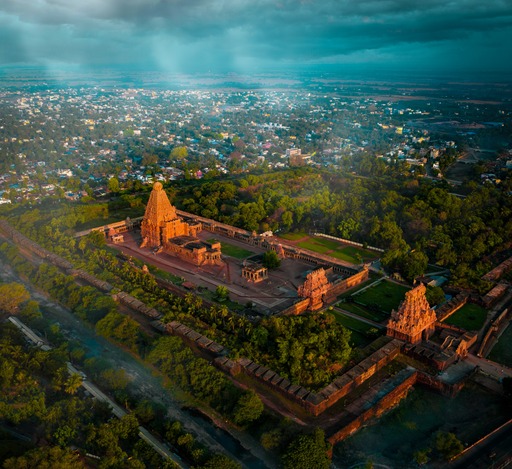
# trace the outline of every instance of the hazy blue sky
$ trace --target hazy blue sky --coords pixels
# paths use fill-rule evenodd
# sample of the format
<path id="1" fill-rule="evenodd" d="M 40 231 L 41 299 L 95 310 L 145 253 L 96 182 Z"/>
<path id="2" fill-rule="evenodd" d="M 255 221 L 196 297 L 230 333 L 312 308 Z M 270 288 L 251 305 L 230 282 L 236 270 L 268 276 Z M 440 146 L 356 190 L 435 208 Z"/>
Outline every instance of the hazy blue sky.
<path id="1" fill-rule="evenodd" d="M 50 69 L 65 65 L 96 66 L 126 65 L 138 69 L 155 69 L 172 72 L 188 72 L 203 71 L 248 73 L 262 69 L 266 70 L 297 66 L 324 64 L 356 65 L 362 68 L 430 71 L 434 73 L 512 72 L 512 0 L 200 0 L 0 0 L 0 65 L 41 65 Z"/>

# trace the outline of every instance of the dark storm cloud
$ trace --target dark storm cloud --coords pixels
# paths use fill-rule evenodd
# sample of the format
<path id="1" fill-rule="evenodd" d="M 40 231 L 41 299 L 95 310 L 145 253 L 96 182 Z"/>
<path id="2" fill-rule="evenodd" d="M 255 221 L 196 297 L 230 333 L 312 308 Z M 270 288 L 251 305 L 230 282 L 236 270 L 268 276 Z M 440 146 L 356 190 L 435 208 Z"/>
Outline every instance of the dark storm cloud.
<path id="1" fill-rule="evenodd" d="M 482 55 L 492 45 L 486 60 L 495 59 L 496 69 L 503 68 L 511 51 L 506 37 L 512 37 L 512 9 L 510 0 L 409 1 L 398 0 L 163 0 L 3 0 L 0 6 L 0 24 L 9 25 L 0 32 L 3 44 L 13 44 L 11 52 L 1 51 L 1 62 L 67 62 L 99 64 L 108 63 L 154 65 L 178 71 L 187 71 L 191 63 L 201 62 L 207 68 L 242 69 L 251 65 L 289 63 L 340 63 L 365 60 L 399 61 L 410 57 L 429 56 L 430 60 L 444 62 L 443 51 L 450 53 L 461 48 L 459 59 L 467 57 L 469 67 L 472 55 Z"/>

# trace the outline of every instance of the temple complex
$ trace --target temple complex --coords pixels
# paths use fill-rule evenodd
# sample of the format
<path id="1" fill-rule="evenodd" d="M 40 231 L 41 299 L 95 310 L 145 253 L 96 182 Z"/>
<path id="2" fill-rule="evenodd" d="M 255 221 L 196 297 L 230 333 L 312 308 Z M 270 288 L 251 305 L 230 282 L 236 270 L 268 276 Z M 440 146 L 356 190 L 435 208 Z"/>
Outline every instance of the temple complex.
<path id="1" fill-rule="evenodd" d="M 422 283 L 405 294 L 405 299 L 400 305 L 398 311 L 393 310 L 387 326 L 387 335 L 407 342 L 411 344 L 415 344 L 427 339 L 435 332 L 436 315 L 434 311 L 430 306 L 425 296 L 426 288 Z"/>
<path id="2" fill-rule="evenodd" d="M 142 247 L 148 247 L 172 253 L 183 259 L 198 265 L 221 263 L 221 250 L 220 243 L 211 243 L 199 240 L 196 236 L 202 229 L 201 223 L 195 221 L 187 222 L 177 215 L 175 207 L 170 202 L 161 182 L 155 182 L 141 224 Z"/>

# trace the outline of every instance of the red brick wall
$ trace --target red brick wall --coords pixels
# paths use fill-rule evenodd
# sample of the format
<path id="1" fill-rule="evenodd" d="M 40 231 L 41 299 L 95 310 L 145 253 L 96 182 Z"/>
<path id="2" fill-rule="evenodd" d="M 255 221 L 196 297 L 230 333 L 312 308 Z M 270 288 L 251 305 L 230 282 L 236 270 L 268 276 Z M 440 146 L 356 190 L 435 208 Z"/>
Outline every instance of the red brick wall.
<path id="1" fill-rule="evenodd" d="M 405 397 L 408 391 L 417 381 L 417 373 L 414 373 L 395 388 L 391 392 L 387 394 L 376 404 L 360 415 L 347 425 L 332 435 L 328 439 L 329 443 L 333 445 L 341 441 L 361 428 L 370 418 L 378 417 L 391 408 L 398 404 L 401 399 Z"/>

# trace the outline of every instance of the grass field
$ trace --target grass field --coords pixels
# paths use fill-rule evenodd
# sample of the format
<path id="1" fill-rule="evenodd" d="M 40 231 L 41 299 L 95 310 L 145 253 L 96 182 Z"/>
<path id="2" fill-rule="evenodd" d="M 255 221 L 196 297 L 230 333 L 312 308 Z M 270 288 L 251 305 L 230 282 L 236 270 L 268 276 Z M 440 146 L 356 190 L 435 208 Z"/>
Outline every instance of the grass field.
<path id="1" fill-rule="evenodd" d="M 332 250 L 333 249 L 320 243 L 317 243 L 314 239 L 310 239 L 305 241 L 299 242 L 297 244 L 299 247 L 313 251 L 322 254 Z"/>
<path id="2" fill-rule="evenodd" d="M 332 311 L 332 313 L 335 317 L 336 321 L 351 331 L 351 335 L 350 344 L 353 347 L 365 347 L 375 339 L 373 338 L 367 337 L 366 332 L 373 327 L 372 326 L 363 322 L 345 315 L 337 311 Z"/>
<path id="3" fill-rule="evenodd" d="M 378 322 L 381 322 L 387 318 L 388 318 L 389 314 L 381 311 L 372 311 L 365 307 L 356 303 L 341 302 L 337 304 L 338 307 L 362 317 Z"/>
<path id="4" fill-rule="evenodd" d="M 351 330 L 365 334 L 371 329 L 375 327 L 371 325 L 359 320 L 346 315 L 338 311 L 330 311 L 335 317 L 337 322 L 342 325 Z"/>
<path id="5" fill-rule="evenodd" d="M 469 331 L 476 331 L 480 330 L 484 323 L 487 316 L 487 312 L 484 308 L 472 303 L 468 303 L 444 321 L 445 323 L 457 326 L 465 329 Z"/>
<path id="6" fill-rule="evenodd" d="M 355 264 L 368 261 L 368 260 L 377 258 L 379 255 L 372 251 L 354 246 L 344 244 L 335 240 L 319 237 L 312 237 L 304 241 L 297 243 L 299 247 L 323 254 L 328 253 L 332 257 Z"/>
<path id="7" fill-rule="evenodd" d="M 512 367 L 512 325 L 509 325 L 492 349 L 490 354 L 489 359 L 510 367 Z"/>
<path id="8" fill-rule="evenodd" d="M 280 235 L 279 236 L 280 238 L 291 241 L 296 241 L 300 239 L 304 238 L 308 236 L 308 234 L 303 232 L 298 232 L 300 233 L 288 233 Z"/>
<path id="9" fill-rule="evenodd" d="M 374 286 L 354 295 L 355 301 L 368 305 L 372 304 L 377 305 L 385 312 L 390 313 L 392 309 L 397 309 L 400 303 L 405 297 L 405 293 L 411 288 L 388 281 L 382 281 Z"/>
<path id="10" fill-rule="evenodd" d="M 356 264 L 380 257 L 377 253 L 367 250 L 353 246 L 345 246 L 340 248 L 330 254 L 334 257 L 351 263 Z"/>
<path id="11" fill-rule="evenodd" d="M 355 302 L 348 302 L 346 301 L 338 303 L 337 306 L 341 308 L 365 318 L 373 320 L 377 322 L 381 322 L 388 318 L 393 308 L 397 309 L 400 303 L 405 298 L 405 294 L 410 288 L 388 281 L 383 281 L 361 292 L 357 292 L 352 295 Z M 345 295 L 346 298 L 351 295 Z"/>
<path id="12" fill-rule="evenodd" d="M 254 253 L 250 251 L 228 243 L 222 242 L 221 247 L 222 254 L 239 259 L 244 259 L 254 254 Z M 215 239 L 208 239 L 208 242 L 215 242 Z"/>

